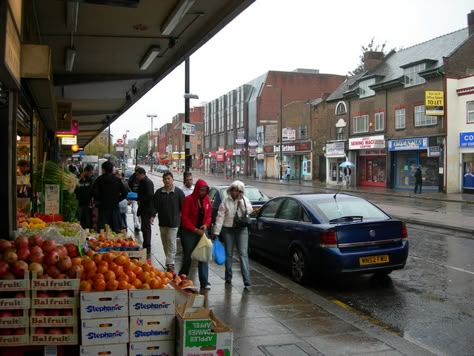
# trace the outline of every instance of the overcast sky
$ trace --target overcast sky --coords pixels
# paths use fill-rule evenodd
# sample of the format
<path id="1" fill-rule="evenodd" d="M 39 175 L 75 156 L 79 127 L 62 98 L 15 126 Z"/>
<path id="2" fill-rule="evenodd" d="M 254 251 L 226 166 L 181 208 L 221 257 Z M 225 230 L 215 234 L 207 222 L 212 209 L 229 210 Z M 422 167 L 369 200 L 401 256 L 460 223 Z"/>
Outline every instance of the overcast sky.
<path id="1" fill-rule="evenodd" d="M 307 68 L 318 69 L 322 73 L 345 75 L 358 65 L 362 45 L 367 45 L 373 37 L 375 45 L 386 43 L 386 49 L 406 48 L 442 35 L 467 27 L 467 15 L 474 7 L 473 0 L 401 0 L 394 2 L 375 0 L 351 0 L 329 1 L 305 0 L 256 0 L 255 2 L 190 57 L 190 92 L 199 96 L 199 100 L 190 100 L 191 107 L 213 100 L 264 73 L 269 70 L 291 71 L 297 68 Z M 184 111 L 184 65 L 181 65 L 156 86 L 122 116 L 113 123 L 111 129 L 115 139 L 120 138 L 129 129 L 128 138 L 136 138 L 150 130 L 152 124 L 148 114 L 157 114 L 152 127 L 158 128 L 170 121 L 174 115 Z"/>

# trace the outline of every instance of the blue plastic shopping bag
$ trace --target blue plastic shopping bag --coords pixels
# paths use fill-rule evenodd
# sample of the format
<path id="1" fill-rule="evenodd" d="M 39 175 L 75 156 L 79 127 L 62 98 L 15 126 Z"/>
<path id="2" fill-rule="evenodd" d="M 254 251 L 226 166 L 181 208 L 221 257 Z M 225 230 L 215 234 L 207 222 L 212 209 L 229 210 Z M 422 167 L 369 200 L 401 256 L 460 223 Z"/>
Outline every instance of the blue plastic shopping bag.
<path id="1" fill-rule="evenodd" d="M 213 246 L 213 259 L 217 265 L 223 265 L 225 262 L 226 256 L 224 247 L 217 237 L 214 241 Z"/>

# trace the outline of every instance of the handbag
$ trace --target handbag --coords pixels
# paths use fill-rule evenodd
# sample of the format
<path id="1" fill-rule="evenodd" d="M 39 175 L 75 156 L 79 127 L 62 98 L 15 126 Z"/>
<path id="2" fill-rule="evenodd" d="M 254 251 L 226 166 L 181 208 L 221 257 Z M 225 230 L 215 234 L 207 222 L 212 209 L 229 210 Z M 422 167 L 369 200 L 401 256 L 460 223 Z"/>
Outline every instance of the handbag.
<path id="1" fill-rule="evenodd" d="M 204 233 L 201 237 L 198 243 L 192 252 L 191 257 L 193 259 L 197 260 L 201 262 L 208 262 L 212 260 L 212 256 L 213 244 L 211 240 L 207 238 L 206 234 Z"/>
<path id="2" fill-rule="evenodd" d="M 239 228 L 248 227 L 250 224 L 250 219 L 247 212 L 247 208 L 245 204 L 245 214 L 244 214 L 241 216 L 238 215 L 238 212 L 240 204 L 240 200 L 239 199 L 233 221 L 233 227 L 235 228 Z"/>
<path id="3" fill-rule="evenodd" d="M 215 239 L 213 243 L 212 253 L 212 257 L 216 264 L 221 265 L 225 264 L 226 256 L 225 249 L 223 245 L 219 240 L 220 239 Z"/>

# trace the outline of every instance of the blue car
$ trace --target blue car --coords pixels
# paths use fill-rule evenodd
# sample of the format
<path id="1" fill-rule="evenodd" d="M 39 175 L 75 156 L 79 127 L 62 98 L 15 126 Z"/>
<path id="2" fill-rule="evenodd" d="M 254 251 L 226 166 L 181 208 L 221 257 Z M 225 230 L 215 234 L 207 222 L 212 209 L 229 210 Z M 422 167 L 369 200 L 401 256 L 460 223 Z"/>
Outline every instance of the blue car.
<path id="1" fill-rule="evenodd" d="M 270 200 L 259 209 L 251 214 L 251 224 L 249 228 L 249 248 L 252 254 L 257 254 L 278 263 L 287 261 L 292 279 L 299 283 L 305 283 L 338 274 L 367 273 L 388 274 L 394 270 L 404 268 L 408 255 L 409 247 L 407 229 L 403 222 L 392 218 L 378 207 L 362 198 L 345 194 L 296 194 L 276 197 Z"/>

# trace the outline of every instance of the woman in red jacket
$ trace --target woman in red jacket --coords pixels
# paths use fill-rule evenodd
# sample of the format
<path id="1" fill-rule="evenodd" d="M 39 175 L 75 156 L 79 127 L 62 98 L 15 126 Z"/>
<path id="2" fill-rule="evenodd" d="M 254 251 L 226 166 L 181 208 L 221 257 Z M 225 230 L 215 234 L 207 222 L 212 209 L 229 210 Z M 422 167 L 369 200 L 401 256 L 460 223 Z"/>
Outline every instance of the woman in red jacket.
<path id="1" fill-rule="evenodd" d="M 210 189 L 204 180 L 200 179 L 196 183 L 193 192 L 184 199 L 181 214 L 181 225 L 182 229 L 181 236 L 181 241 L 183 249 L 183 260 L 181 269 L 179 273 L 188 275 L 191 265 L 191 253 L 198 243 L 201 237 L 207 230 L 211 222 L 211 216 L 212 208 L 208 194 Z M 202 289 L 210 289 L 211 285 L 208 281 L 208 262 L 198 262 L 198 270 L 200 285 Z"/>

